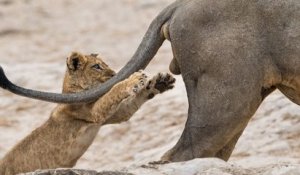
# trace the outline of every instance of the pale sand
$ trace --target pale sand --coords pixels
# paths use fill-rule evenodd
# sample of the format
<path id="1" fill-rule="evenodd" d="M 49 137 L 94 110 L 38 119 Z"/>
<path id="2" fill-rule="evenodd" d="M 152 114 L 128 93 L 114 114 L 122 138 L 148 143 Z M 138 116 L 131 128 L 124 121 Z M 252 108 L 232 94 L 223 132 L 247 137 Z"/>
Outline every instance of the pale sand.
<path id="1" fill-rule="evenodd" d="M 0 63 L 4 68 L 9 78 L 18 84 L 25 87 L 47 91 L 60 92 L 65 68 L 65 59 L 70 52 L 76 50 L 86 53 L 99 53 L 110 66 L 118 70 L 126 63 L 135 50 L 152 19 L 172 0 L 87 0 L 83 1 L 59 0 L 48 1 L 44 0 L 35 1 L 31 0 L 0 0 Z M 121 124 L 102 127 L 94 143 L 77 163 L 76 167 L 100 170 L 120 169 L 135 164 L 141 164 L 159 159 L 162 154 L 173 146 L 179 138 L 183 129 L 187 114 L 188 107 L 184 85 L 180 76 L 176 76 L 177 80 L 176 88 L 171 91 L 159 96 L 146 104 L 138 111 L 130 121 Z M 266 99 L 250 122 L 237 145 L 230 162 L 246 168 L 265 167 L 271 164 L 294 163 L 300 163 L 300 108 L 285 98 L 280 92 L 276 91 Z M 17 96 L 0 89 L 0 158 L 17 142 L 46 120 L 55 104 L 38 101 Z M 168 65 L 172 58 L 170 45 L 167 41 L 146 70 L 153 74 L 159 71 L 168 71 Z"/>

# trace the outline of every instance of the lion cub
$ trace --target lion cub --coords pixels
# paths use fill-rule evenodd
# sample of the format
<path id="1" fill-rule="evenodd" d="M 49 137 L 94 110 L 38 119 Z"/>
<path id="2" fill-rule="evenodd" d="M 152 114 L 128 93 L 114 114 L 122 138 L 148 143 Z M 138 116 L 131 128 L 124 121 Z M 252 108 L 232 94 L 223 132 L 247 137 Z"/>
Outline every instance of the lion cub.
<path id="1" fill-rule="evenodd" d="M 36 129 L 19 143 L 10 151 L 9 151 L 0 162 L 0 175 L 13 175 L 19 173 L 29 172 L 38 169 L 47 169 L 63 167 L 73 167 L 77 161 L 84 153 L 93 141 L 101 125 L 126 121 L 135 113 L 142 104 L 156 95 L 172 88 L 175 80 L 171 75 L 159 73 L 149 80 L 143 72 L 136 72 L 127 79 L 117 84 L 107 93 L 96 101 L 91 103 L 81 104 L 60 104 L 53 110 L 49 119 L 43 125 Z M 74 51 L 67 59 L 67 69 L 64 80 L 63 89 L 63 93 L 71 93 L 85 90 L 102 83 L 114 76 L 115 72 L 108 67 L 96 54 L 84 55 Z"/>

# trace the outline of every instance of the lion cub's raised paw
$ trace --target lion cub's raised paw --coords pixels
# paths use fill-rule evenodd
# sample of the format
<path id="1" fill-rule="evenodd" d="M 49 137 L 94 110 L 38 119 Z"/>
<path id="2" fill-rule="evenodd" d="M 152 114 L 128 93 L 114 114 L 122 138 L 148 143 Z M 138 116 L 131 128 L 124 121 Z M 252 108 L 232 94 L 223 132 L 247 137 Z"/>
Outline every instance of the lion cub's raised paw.
<path id="1" fill-rule="evenodd" d="M 148 76 L 142 71 L 138 71 L 140 72 L 136 72 L 133 74 L 127 79 L 128 82 L 127 86 L 128 84 L 128 89 L 126 90 L 128 90 L 130 95 L 134 96 L 142 91 L 146 86 Z"/>
<path id="2" fill-rule="evenodd" d="M 162 93 L 168 90 L 173 88 L 176 80 L 171 74 L 167 73 L 159 73 L 151 79 L 148 84 L 146 88 L 146 89 L 150 90 L 151 89 L 155 89 L 159 91 L 159 93 Z"/>

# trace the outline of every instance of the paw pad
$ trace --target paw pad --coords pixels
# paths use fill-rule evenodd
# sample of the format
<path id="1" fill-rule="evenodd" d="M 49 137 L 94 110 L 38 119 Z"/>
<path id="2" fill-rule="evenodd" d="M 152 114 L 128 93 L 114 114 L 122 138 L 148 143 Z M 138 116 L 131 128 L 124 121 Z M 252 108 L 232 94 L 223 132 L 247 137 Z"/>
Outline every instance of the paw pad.
<path id="1" fill-rule="evenodd" d="M 167 73 L 159 73 L 156 77 L 156 79 L 154 87 L 156 89 L 161 93 L 165 91 L 173 88 L 174 86 L 174 84 L 176 79 L 171 75 Z"/>
<path id="2" fill-rule="evenodd" d="M 132 91 L 134 94 L 138 93 L 144 88 L 146 83 L 145 83 L 147 80 L 147 75 L 142 71 L 140 71 L 135 73 L 129 78 L 132 82 L 133 87 L 132 85 L 131 88 L 132 86 Z"/>

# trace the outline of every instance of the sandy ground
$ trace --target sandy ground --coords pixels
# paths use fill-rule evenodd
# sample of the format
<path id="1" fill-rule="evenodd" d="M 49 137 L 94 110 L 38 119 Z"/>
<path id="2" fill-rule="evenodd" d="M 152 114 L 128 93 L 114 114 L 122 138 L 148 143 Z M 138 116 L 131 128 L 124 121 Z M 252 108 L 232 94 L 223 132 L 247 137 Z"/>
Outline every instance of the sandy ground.
<path id="1" fill-rule="evenodd" d="M 160 10 L 173 0 L 103 0 L 99 1 L 91 0 L 80 1 L 62 0 L 0 0 L 0 63 L 4 68 L 9 78 L 19 85 L 35 89 L 60 93 L 65 69 L 65 59 L 70 52 L 76 50 L 86 53 L 99 53 L 109 65 L 117 70 L 123 66 L 136 49 L 143 35 L 151 21 Z M 76 167 L 100 170 L 120 169 L 136 164 L 140 164 L 159 159 L 162 154 L 173 146 L 179 138 L 186 120 L 187 106 L 186 92 L 181 77 L 177 76 L 176 88 L 162 95 L 145 104 L 134 116 L 130 121 L 121 124 L 102 127 L 94 143 L 77 163 Z M 273 164 L 300 164 L 300 108 L 285 98 L 280 92 L 276 91 L 267 98 L 253 117 L 237 145 L 230 162 L 246 168 L 252 168 L 266 166 Z M 48 117 L 55 104 L 46 103 L 17 96 L 0 89 L 0 159 L 15 144 L 35 128 L 42 124 Z M 153 74 L 159 71 L 168 71 L 168 65 L 172 57 L 170 46 L 167 41 L 146 70 Z"/>

